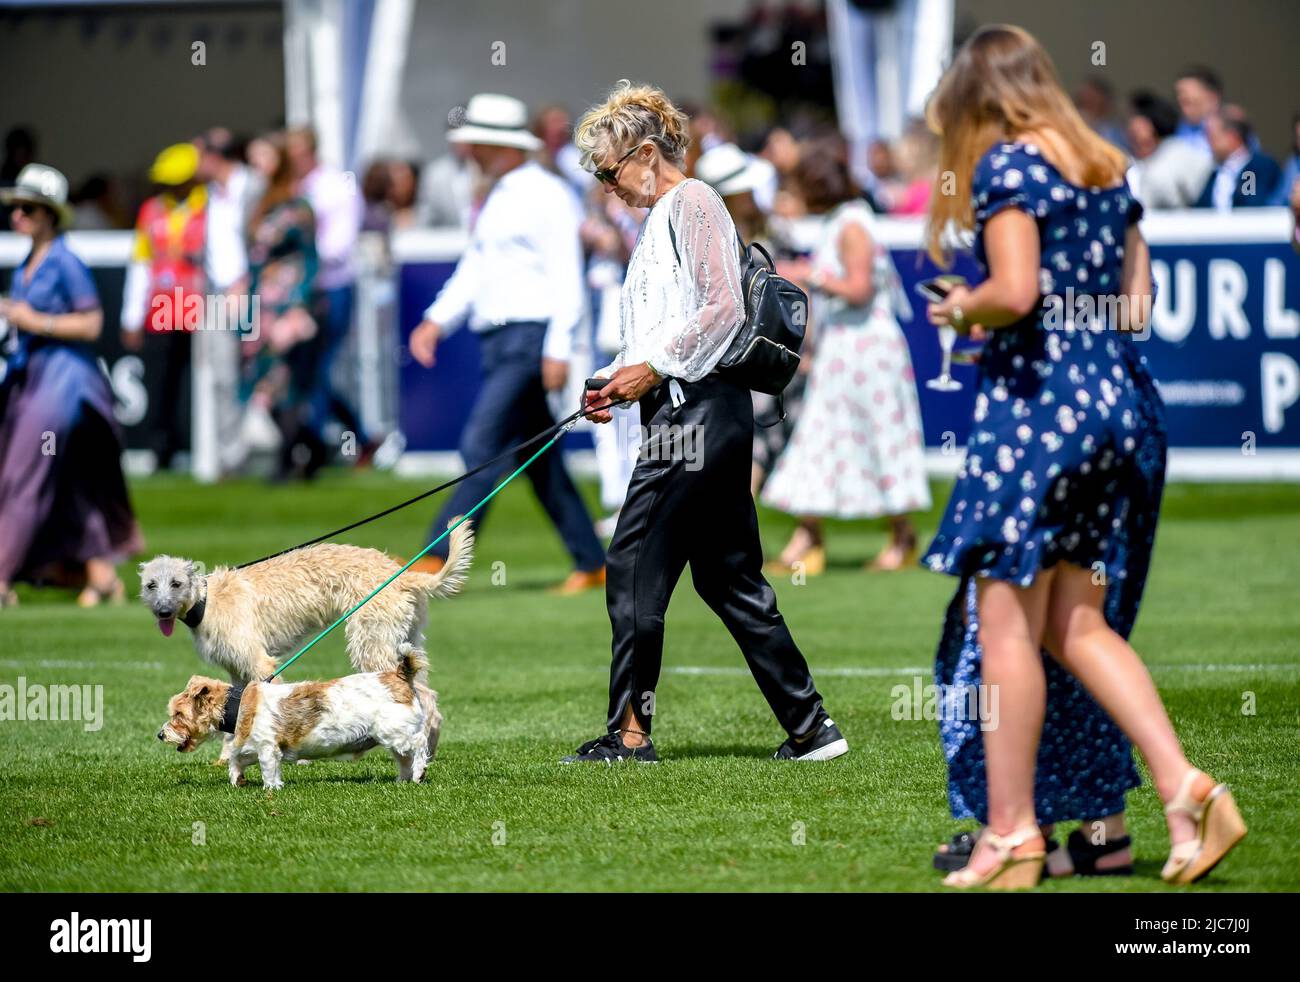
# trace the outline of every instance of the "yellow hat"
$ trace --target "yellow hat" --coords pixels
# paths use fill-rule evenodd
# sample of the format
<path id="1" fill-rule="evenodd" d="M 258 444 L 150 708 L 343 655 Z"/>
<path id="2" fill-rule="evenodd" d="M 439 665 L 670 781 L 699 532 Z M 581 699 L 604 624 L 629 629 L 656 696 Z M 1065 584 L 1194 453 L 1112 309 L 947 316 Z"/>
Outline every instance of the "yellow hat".
<path id="1" fill-rule="evenodd" d="M 192 180 L 197 172 L 199 161 L 199 151 L 193 143 L 180 143 L 168 147 L 158 154 L 149 171 L 150 180 L 155 183 L 167 186 L 176 186 L 184 184 Z"/>

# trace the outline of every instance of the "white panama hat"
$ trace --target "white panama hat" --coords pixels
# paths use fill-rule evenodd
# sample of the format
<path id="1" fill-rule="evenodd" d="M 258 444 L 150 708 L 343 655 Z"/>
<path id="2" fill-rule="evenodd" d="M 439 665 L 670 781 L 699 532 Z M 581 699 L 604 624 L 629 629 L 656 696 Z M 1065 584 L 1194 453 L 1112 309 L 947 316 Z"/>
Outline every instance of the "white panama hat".
<path id="1" fill-rule="evenodd" d="M 49 208 L 56 213 L 58 226 L 66 230 L 73 222 L 73 211 L 68 203 L 68 181 L 63 173 L 47 165 L 33 163 L 24 166 L 17 176 L 14 186 L 0 190 L 0 201 L 7 205 L 17 202 L 35 203 Z"/>
<path id="2" fill-rule="evenodd" d="M 734 143 L 724 143 L 710 149 L 701 155 L 696 162 L 694 172 L 697 178 L 712 186 L 723 197 L 749 192 L 760 192 L 770 181 L 770 176 L 764 162 L 746 153 Z"/>
<path id="3" fill-rule="evenodd" d="M 463 124 L 449 131 L 446 138 L 453 143 L 504 146 L 530 151 L 539 149 L 543 143 L 527 129 L 527 108 L 523 102 L 510 96 L 489 93 L 473 95 L 466 107 Z"/>

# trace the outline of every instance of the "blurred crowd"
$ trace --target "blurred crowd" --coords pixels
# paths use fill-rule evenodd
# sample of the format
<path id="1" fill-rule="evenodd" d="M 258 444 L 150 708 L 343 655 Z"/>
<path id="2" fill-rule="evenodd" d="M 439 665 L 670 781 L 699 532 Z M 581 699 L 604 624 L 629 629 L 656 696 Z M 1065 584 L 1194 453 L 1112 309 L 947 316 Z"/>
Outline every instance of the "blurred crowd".
<path id="1" fill-rule="evenodd" d="M 237 347 L 237 433 L 223 439 L 223 472 L 241 470 L 251 451 L 266 450 L 278 479 L 308 479 L 329 462 L 368 467 L 383 444 L 367 430 L 333 371 L 354 327 L 358 248 L 365 232 L 384 242 L 393 231 L 424 227 L 472 229 L 493 186 L 467 143 L 450 141 L 445 153 L 427 162 L 392 157 L 371 160 L 355 176 L 320 160 L 313 131 L 301 127 L 242 138 L 219 126 L 159 152 L 148 171 L 149 196 L 131 201 L 132 179 L 105 173 L 91 175 L 73 189 L 53 168 L 41 168 L 37 133 L 19 126 L 5 134 L 0 189 L 18 189 L 25 173 L 41 187 L 24 191 L 36 212 L 4 211 L 0 227 L 23 231 L 48 210 L 53 238 L 65 230 L 135 229 L 120 318 L 122 344 L 132 352 L 151 346 L 158 379 L 146 427 L 160 468 L 172 467 L 187 439 L 190 378 L 198 317 L 211 317 L 214 297 L 259 328 Z M 938 183 L 938 138 L 916 119 L 896 138 L 856 149 L 821 115 L 791 108 L 782 124 L 740 131 L 719 109 L 687 104 L 691 132 L 685 172 L 719 191 L 744 241 L 759 243 L 775 258 L 778 270 L 815 293 L 838 276 L 840 294 L 825 293 L 813 309 L 831 325 L 884 316 L 880 341 L 911 389 L 911 370 L 894 317 L 891 276 L 871 233 L 873 216 L 924 217 Z M 1090 77 L 1073 93 L 1076 107 L 1089 126 L 1130 155 L 1129 181 L 1148 210 L 1198 208 L 1222 212 L 1269 205 L 1288 206 L 1300 217 L 1300 112 L 1292 119 L 1284 161 L 1268 156 L 1246 109 L 1232 102 L 1215 71 L 1197 65 L 1182 72 L 1168 92 L 1137 91 L 1121 104 L 1103 77 Z M 914 391 L 875 393 L 891 411 L 873 430 L 889 463 L 864 486 L 898 489 L 880 500 L 803 507 L 781 472 L 782 455 L 824 470 L 814 451 L 786 451 L 797 429 L 805 379 L 833 356 L 853 379 L 879 376 L 854 365 L 863 351 L 841 352 L 813 323 L 803 374 L 779 404 L 756 397 L 758 414 L 774 418 L 754 441 L 753 491 L 769 504 L 801 516 L 797 531 L 777 563 L 816 565 L 822 542 L 818 515 L 840 511 L 889 517 L 894 532 L 876 567 L 897 569 L 909 562 L 916 540 L 906 515 L 929 504 L 920 455 L 923 447 Z M 567 187 L 578 218 L 594 365 L 606 363 L 620 348 L 619 291 L 646 213 L 623 203 L 581 166 L 567 107 L 551 104 L 533 110 L 531 157 Z M 612 531 L 636 454 L 635 425 L 596 428 L 606 534 Z M 870 252 L 841 253 L 844 242 L 866 243 Z M 861 387 L 840 397 L 863 399 Z"/>

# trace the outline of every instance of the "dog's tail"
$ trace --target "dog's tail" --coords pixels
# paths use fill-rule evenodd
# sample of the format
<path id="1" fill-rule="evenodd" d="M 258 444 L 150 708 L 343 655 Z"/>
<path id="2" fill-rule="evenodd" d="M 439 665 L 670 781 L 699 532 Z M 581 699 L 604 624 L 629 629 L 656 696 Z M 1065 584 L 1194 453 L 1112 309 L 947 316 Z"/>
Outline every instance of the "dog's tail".
<path id="1" fill-rule="evenodd" d="M 465 521 L 451 532 L 448 558 L 442 569 L 436 573 L 420 573 L 410 569 L 404 576 L 411 577 L 416 585 L 431 597 L 446 597 L 457 593 L 463 585 L 473 557 L 474 535 L 471 522 Z"/>
<path id="2" fill-rule="evenodd" d="M 397 670 L 408 685 L 414 688 L 416 681 L 422 681 L 427 674 L 428 663 L 425 653 L 420 649 L 404 641 L 398 647 L 398 659 Z"/>

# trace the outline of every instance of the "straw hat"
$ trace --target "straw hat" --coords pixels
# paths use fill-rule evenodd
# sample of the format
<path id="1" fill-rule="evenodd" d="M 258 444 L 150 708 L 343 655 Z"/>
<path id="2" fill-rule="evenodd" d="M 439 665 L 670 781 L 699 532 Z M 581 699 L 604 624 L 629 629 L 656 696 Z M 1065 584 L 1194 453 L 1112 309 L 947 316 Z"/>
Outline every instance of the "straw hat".
<path id="1" fill-rule="evenodd" d="M 32 163 L 22 168 L 13 187 L 0 189 L 0 201 L 7 205 L 17 202 L 35 203 L 49 208 L 55 213 L 58 227 L 68 228 L 73 222 L 73 211 L 68 202 L 68 181 L 64 174 L 50 166 Z"/>
<path id="2" fill-rule="evenodd" d="M 539 149 L 543 142 L 528 130 L 527 108 L 523 102 L 510 96 L 495 94 L 479 94 L 472 97 L 466 108 L 463 124 L 448 132 L 447 137 L 452 143 L 504 146 L 530 151 Z"/>
<path id="3" fill-rule="evenodd" d="M 771 177 L 769 170 L 770 165 L 749 155 L 733 143 L 725 143 L 714 147 L 701 155 L 695 163 L 694 176 L 710 185 L 723 197 L 748 192 L 760 191 L 769 184 Z"/>

